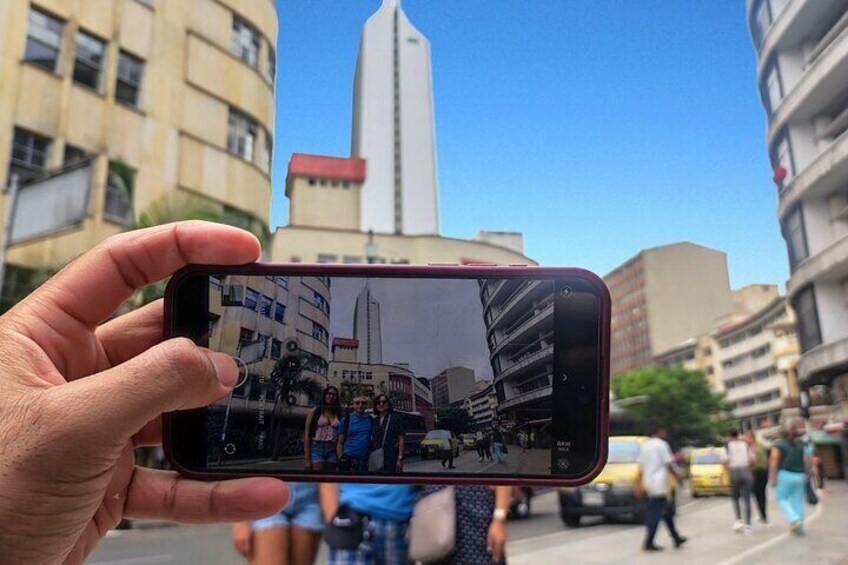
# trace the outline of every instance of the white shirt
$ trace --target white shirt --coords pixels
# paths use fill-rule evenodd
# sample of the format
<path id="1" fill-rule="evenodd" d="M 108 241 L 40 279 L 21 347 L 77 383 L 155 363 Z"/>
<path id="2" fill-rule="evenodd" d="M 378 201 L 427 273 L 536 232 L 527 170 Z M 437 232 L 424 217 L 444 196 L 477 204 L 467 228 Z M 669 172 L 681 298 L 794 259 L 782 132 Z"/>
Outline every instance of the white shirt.
<path id="1" fill-rule="evenodd" d="M 723 462 L 727 463 L 729 468 L 749 468 L 751 465 L 752 454 L 749 445 L 742 439 L 728 441 L 723 457 Z"/>
<path id="2" fill-rule="evenodd" d="M 638 461 L 641 469 L 643 485 L 649 497 L 667 496 L 669 492 L 668 465 L 673 462 L 673 456 L 669 444 L 660 438 L 653 437 L 642 444 Z"/>

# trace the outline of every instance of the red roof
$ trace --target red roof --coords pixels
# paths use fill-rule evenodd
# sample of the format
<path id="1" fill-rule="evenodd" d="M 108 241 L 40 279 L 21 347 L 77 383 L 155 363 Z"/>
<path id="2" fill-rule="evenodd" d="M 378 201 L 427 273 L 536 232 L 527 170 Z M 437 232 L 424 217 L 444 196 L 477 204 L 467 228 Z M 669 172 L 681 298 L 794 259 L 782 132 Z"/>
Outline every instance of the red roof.
<path id="1" fill-rule="evenodd" d="M 333 157 L 298 153 L 294 153 L 289 161 L 288 176 L 303 176 L 363 183 L 366 177 L 366 161 L 357 157 L 345 158 Z"/>
<path id="2" fill-rule="evenodd" d="M 337 337 L 333 339 L 332 346 L 333 351 L 338 347 L 343 348 L 358 348 L 358 340 L 349 338 L 341 338 Z"/>

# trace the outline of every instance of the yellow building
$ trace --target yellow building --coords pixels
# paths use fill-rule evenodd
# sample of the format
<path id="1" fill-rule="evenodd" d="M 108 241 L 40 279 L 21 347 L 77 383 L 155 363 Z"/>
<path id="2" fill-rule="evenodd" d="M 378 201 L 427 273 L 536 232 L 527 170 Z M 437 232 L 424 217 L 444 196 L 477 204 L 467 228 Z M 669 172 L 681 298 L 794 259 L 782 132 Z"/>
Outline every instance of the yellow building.
<path id="1" fill-rule="evenodd" d="M 15 243 L 9 254 L 10 264 L 38 268 L 59 266 L 125 227 L 136 215 L 165 194 L 198 194 L 211 208 L 267 229 L 270 212 L 272 136 L 274 120 L 274 87 L 277 14 L 272 0 L 5 0 L 0 3 L 0 154 L 9 156 L 9 167 L 0 167 L 0 185 L 6 186 L 13 171 L 25 181 L 91 158 L 85 213 L 55 234 L 34 234 Z M 48 206 L 41 214 L 51 215 L 56 212 Z"/>

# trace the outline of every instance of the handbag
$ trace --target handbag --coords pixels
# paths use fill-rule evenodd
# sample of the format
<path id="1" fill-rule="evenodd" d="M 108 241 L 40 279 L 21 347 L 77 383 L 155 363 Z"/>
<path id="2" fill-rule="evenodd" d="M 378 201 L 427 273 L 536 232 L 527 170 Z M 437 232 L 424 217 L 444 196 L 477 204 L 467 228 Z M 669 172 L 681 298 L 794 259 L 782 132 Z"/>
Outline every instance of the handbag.
<path id="1" fill-rule="evenodd" d="M 380 447 L 372 451 L 369 456 L 368 463 L 368 471 L 373 472 L 382 471 L 384 466 L 384 446 L 386 439 L 387 433 L 391 423 L 391 413 L 387 417 L 387 421 Z"/>
<path id="2" fill-rule="evenodd" d="M 409 528 L 409 546 L 408 557 L 411 562 L 430 562 L 441 559 L 449 555 L 454 549 L 456 542 L 456 506 L 454 486 L 450 486 L 421 498 L 415 505 Z"/>

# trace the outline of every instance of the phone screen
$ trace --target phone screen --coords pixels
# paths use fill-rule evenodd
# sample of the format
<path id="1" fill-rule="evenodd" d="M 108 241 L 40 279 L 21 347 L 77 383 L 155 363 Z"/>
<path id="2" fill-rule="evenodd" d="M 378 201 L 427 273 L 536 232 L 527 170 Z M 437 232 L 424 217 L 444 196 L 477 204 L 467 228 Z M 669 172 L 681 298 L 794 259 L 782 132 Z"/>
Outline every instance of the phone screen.
<path id="1" fill-rule="evenodd" d="M 232 393 L 203 411 L 205 433 L 201 464 L 209 471 L 272 474 L 331 474 L 429 476 L 436 474 L 548 477 L 581 475 L 596 461 L 599 429 L 601 313 L 596 287 L 583 280 L 519 278 L 444 278 L 399 276 L 255 275 L 213 273 L 204 278 L 205 321 L 196 341 L 212 349 L 232 355 L 240 369 L 239 381 Z"/>

